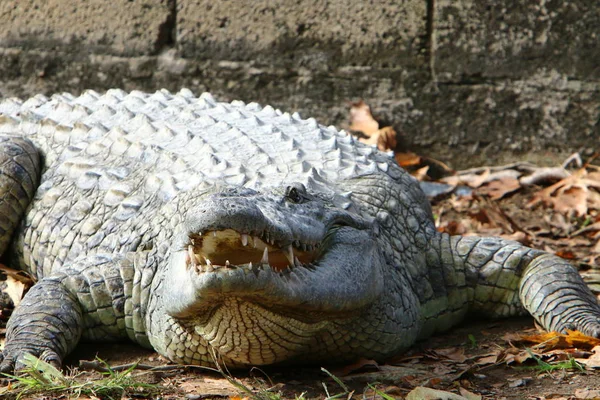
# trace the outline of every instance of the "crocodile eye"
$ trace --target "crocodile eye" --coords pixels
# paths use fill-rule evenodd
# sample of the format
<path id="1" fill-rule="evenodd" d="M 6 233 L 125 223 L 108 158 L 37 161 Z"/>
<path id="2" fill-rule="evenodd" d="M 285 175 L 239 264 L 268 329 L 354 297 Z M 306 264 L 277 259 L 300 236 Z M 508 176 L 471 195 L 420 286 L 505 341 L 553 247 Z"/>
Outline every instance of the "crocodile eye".
<path id="1" fill-rule="evenodd" d="M 295 186 L 288 186 L 286 189 L 286 193 L 285 195 L 287 199 L 288 200 L 293 203 L 301 203 L 305 200 L 305 196 L 303 194 L 302 188 L 299 188 Z"/>

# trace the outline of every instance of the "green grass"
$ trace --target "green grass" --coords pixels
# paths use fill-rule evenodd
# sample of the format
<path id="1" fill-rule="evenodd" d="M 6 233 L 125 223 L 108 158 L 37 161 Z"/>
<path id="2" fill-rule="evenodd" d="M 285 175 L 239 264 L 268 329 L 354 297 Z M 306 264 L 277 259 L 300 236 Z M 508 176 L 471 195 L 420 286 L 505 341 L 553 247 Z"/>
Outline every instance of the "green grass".
<path id="1" fill-rule="evenodd" d="M 326 394 L 327 395 L 326 400 L 331 400 L 343 398 L 352 398 L 353 392 L 337 377 L 324 368 L 321 368 L 321 371 L 325 373 L 331 377 L 344 391 L 335 395 L 331 395 L 324 381 L 322 384 Z"/>
<path id="2" fill-rule="evenodd" d="M 395 398 L 383 392 L 376 387 L 375 384 L 368 384 L 368 386 L 374 393 L 380 397 L 385 400 L 396 400 Z"/>
<path id="3" fill-rule="evenodd" d="M 125 371 L 115 372 L 105 363 L 101 361 L 108 369 L 103 378 L 80 383 L 77 378 L 82 374 L 66 375 L 53 366 L 31 355 L 27 354 L 24 361 L 26 367 L 17 375 L 4 375 L 15 380 L 8 386 L 0 388 L 0 398 L 14 398 L 18 399 L 24 396 L 41 393 L 45 395 L 77 397 L 84 395 L 110 399 L 119 399 L 125 394 L 142 394 L 146 396 L 158 392 L 159 386 L 140 382 L 132 374 L 135 365 Z"/>
<path id="4" fill-rule="evenodd" d="M 555 363 L 549 363 L 543 360 L 532 352 L 530 349 L 526 349 L 532 358 L 536 361 L 537 365 L 531 366 L 519 367 L 522 369 L 535 370 L 541 372 L 551 372 L 559 370 L 572 369 L 577 370 L 581 372 L 585 372 L 585 368 L 573 358 L 571 357 L 567 360 Z"/>
<path id="5" fill-rule="evenodd" d="M 471 348 L 474 349 L 478 347 L 478 344 L 476 339 L 474 335 L 472 334 L 468 334 L 468 338 L 470 345 Z"/>

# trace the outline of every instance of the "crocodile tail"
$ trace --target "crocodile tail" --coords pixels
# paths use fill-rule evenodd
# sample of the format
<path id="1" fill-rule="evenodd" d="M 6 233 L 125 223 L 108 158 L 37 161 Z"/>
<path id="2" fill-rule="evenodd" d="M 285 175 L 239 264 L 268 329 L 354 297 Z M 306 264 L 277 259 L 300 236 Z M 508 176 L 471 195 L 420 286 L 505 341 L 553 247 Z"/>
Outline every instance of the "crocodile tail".
<path id="1" fill-rule="evenodd" d="M 577 271 L 569 262 L 554 255 L 527 247 L 517 242 L 494 238 L 463 237 L 455 236 L 450 238 L 454 262 L 464 265 L 465 276 L 470 293 L 470 310 L 492 317 L 502 317 L 530 313 L 542 327 L 550 331 L 564 332 L 568 330 L 578 330 L 590 336 L 600 337 L 600 305 Z"/>

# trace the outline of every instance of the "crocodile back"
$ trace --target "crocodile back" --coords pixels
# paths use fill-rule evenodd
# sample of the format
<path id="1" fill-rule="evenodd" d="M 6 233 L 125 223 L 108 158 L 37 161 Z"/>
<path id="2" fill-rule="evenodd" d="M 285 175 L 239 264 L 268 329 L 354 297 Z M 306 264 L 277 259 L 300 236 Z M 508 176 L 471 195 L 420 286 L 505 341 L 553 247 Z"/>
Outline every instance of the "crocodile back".
<path id="1" fill-rule="evenodd" d="M 45 276 L 58 266 L 82 253 L 131 251 L 147 245 L 159 234 L 167 238 L 175 227 L 169 225 L 169 216 L 161 207 L 191 191 L 208 191 L 220 186 L 246 187 L 258 190 L 298 182 L 328 198 L 337 206 L 347 208 L 352 205 L 350 191 L 342 182 L 363 176 L 377 174 L 404 175 L 391 157 L 357 141 L 350 135 L 333 127 L 324 127 L 311 118 L 303 119 L 297 114 L 284 113 L 271 107 L 237 101 L 225 103 L 215 101 L 209 93 L 196 97 L 185 88 L 175 95 L 163 90 L 151 94 L 135 91 L 110 90 L 103 95 L 90 90 L 77 97 L 66 93 L 49 98 L 39 95 L 25 101 L 11 99 L 0 102 L 0 134 L 25 136 L 37 146 L 43 157 L 43 175 L 32 206 L 28 210 L 19 230 L 17 244 L 12 246 L 21 267 L 38 276 Z"/>

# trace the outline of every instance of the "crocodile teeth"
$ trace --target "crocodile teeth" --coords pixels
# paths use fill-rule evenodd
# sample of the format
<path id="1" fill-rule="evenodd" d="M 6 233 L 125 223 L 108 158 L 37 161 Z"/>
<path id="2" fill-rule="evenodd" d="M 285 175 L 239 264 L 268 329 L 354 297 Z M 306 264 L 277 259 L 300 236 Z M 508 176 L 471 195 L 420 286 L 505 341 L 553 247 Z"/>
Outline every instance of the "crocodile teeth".
<path id="1" fill-rule="evenodd" d="M 213 237 L 217 237 L 217 231 L 213 231 Z"/>
<path id="2" fill-rule="evenodd" d="M 205 272 L 213 272 L 214 270 L 214 268 L 211 262 L 208 258 L 204 258 L 206 262 L 206 266 L 204 268 Z"/>
<path id="3" fill-rule="evenodd" d="M 187 257 L 188 257 L 191 264 L 191 267 L 192 265 L 195 269 L 197 267 L 196 256 L 193 250 L 193 246 L 191 245 L 188 246 Z"/>
<path id="4" fill-rule="evenodd" d="M 265 247 L 263 253 L 262 259 L 261 260 L 261 264 L 266 265 L 270 264 L 269 263 L 268 253 L 268 249 L 269 248 Z"/>
<path id="5" fill-rule="evenodd" d="M 298 258 L 296 257 L 294 257 L 294 264 L 297 268 L 298 267 L 302 266 L 302 264 Z"/>
<path id="6" fill-rule="evenodd" d="M 247 246 L 248 242 L 248 236 L 247 234 L 243 234 L 239 237 L 241 237 L 241 241 L 243 246 Z"/>
<path id="7" fill-rule="evenodd" d="M 252 262 L 249 262 L 248 264 L 248 268 L 251 269 L 253 268 L 253 266 Z"/>
<path id="8" fill-rule="evenodd" d="M 226 260 L 225 265 L 227 267 L 231 266 L 230 265 L 230 261 L 228 260 Z"/>
<path id="9" fill-rule="evenodd" d="M 294 264 L 294 256 L 293 249 L 292 245 L 288 245 L 287 248 L 283 249 L 282 250 L 287 259 L 289 263 L 289 265 L 293 266 Z"/>

